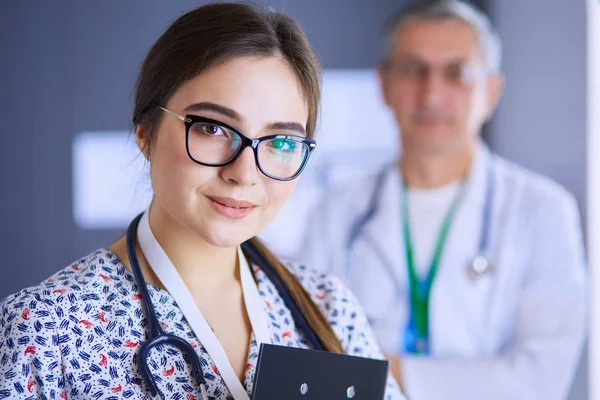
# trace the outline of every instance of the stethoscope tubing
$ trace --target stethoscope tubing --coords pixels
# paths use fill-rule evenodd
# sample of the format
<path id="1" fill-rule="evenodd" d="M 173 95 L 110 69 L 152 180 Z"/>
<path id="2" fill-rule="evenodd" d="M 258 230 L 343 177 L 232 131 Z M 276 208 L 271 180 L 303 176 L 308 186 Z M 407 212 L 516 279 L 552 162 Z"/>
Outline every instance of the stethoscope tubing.
<path id="1" fill-rule="evenodd" d="M 129 260 L 140 296 L 141 303 L 148 326 L 148 339 L 141 345 L 138 355 L 138 361 L 141 375 L 152 396 L 159 396 L 159 391 L 148 364 L 149 355 L 152 348 L 161 345 L 170 345 L 176 347 L 188 358 L 192 365 L 192 370 L 198 382 L 204 396 L 206 398 L 206 382 L 198 356 L 195 350 L 185 339 L 166 333 L 160 325 L 140 266 L 135 247 L 137 228 L 143 214 L 139 214 L 129 225 L 126 236 L 127 251 Z M 245 242 L 241 246 L 244 253 L 259 266 L 276 288 L 285 305 L 290 311 L 297 329 L 304 333 L 307 344 L 314 350 L 324 351 L 323 345 L 285 286 L 278 275 L 264 258 L 249 242 Z"/>
<path id="2" fill-rule="evenodd" d="M 367 210 L 357 217 L 352 225 L 345 247 L 345 252 L 347 256 L 346 276 L 351 277 L 352 262 L 351 257 L 353 245 L 361 238 L 369 243 L 374 239 L 361 234 L 364 227 L 378 212 L 379 203 L 383 190 L 385 179 L 389 171 L 393 166 L 387 164 L 377 176 L 375 186 L 368 204 Z M 492 160 L 490 159 L 487 166 L 486 189 L 484 206 L 483 211 L 483 225 L 478 245 L 478 251 L 468 268 L 473 269 L 473 264 L 478 260 L 485 260 L 488 265 L 491 265 L 488 259 L 489 247 L 489 238 L 491 234 L 492 225 L 491 221 L 492 217 L 493 199 L 495 188 L 495 184 L 493 175 Z M 403 290 L 400 283 L 395 277 L 393 265 L 378 251 L 374 251 L 385 267 L 390 276 L 394 277 L 395 286 L 400 294 Z M 371 247 L 375 249 L 377 247 L 374 243 L 370 243 Z"/>

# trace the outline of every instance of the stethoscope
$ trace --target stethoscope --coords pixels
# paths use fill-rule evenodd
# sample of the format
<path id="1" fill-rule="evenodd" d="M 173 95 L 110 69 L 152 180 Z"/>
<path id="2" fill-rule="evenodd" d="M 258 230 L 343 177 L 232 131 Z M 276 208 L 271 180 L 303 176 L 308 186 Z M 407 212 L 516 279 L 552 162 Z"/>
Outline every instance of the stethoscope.
<path id="1" fill-rule="evenodd" d="M 489 250 L 490 245 L 489 241 L 492 231 L 492 215 L 494 191 L 494 181 L 492 163 L 490 158 L 487 163 L 485 199 L 483 209 L 481 234 L 479 238 L 478 251 L 466 268 L 466 274 L 473 280 L 493 273 L 493 264 L 489 258 Z M 346 254 L 350 254 L 353 247 L 357 240 L 361 237 L 362 231 L 366 224 L 376 215 L 379 210 L 379 200 L 381 197 L 386 178 L 391 166 L 386 166 L 378 175 L 376 179 L 375 186 L 370 199 L 366 211 L 359 215 L 353 223 L 345 245 Z M 387 268 L 389 273 L 394 276 L 394 268 L 390 263 L 380 252 L 375 251 L 376 254 Z M 350 276 L 350 270 L 352 266 L 351 257 L 348 257 L 346 268 L 346 273 Z"/>
<path id="2" fill-rule="evenodd" d="M 150 351 L 157 346 L 168 345 L 175 347 L 183 354 L 184 358 L 190 360 L 193 374 L 201 390 L 204 399 L 208 399 L 206 392 L 207 383 L 196 350 L 185 339 L 166 333 L 159 323 L 137 256 L 135 246 L 135 239 L 138 226 L 143 214 L 139 214 L 130 224 L 127 231 L 126 240 L 128 256 L 137 286 L 141 296 L 141 302 L 148 325 L 148 336 L 145 342 L 141 345 L 138 355 L 140 373 L 153 398 L 159 393 L 158 387 L 148 365 Z M 309 325 L 304 315 L 290 295 L 289 291 L 267 261 L 262 256 L 248 241 L 241 245 L 244 254 L 253 262 L 259 266 L 276 288 L 285 305 L 290 311 L 297 328 L 303 332 L 310 347 L 315 350 L 324 350 L 323 346 L 313 329 Z"/>

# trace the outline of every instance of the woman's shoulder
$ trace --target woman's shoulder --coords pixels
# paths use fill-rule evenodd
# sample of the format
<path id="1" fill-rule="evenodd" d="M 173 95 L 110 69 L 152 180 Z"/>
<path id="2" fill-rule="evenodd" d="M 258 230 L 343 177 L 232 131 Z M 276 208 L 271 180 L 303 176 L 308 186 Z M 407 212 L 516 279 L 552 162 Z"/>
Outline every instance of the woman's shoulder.
<path id="1" fill-rule="evenodd" d="M 315 303 L 321 308 L 338 307 L 344 304 L 352 305 L 355 301 L 348 288 L 343 284 L 341 280 L 334 275 L 329 273 L 324 273 L 306 266 L 306 265 L 298 263 L 286 261 L 284 264 L 288 269 L 299 281 Z"/>
<path id="2" fill-rule="evenodd" d="M 353 294 L 338 278 L 331 274 L 323 273 L 300 264 L 285 262 L 287 267 L 297 278 L 319 308 L 332 327 L 347 354 L 362 357 L 382 359 L 383 355 L 370 327 L 366 316 L 361 306 Z M 386 389 L 386 399 L 404 399 L 397 385 L 390 375 Z"/>
<path id="3" fill-rule="evenodd" d="M 116 255 L 105 249 L 99 249 L 63 268 L 39 284 L 21 290 L 0 301 L 0 376 L 10 385 L 0 391 L 0 398 L 24 398 L 25 387 L 31 398 L 56 398 L 66 396 L 64 381 L 75 379 L 74 371 L 82 371 L 83 364 L 90 360 L 90 348 L 97 348 L 101 340 L 106 340 L 107 325 L 103 311 L 112 295 L 118 302 L 119 274 L 124 274 Z M 81 347 L 84 342 L 87 347 Z"/>
<path id="4" fill-rule="evenodd" d="M 123 271 L 118 266 L 120 262 L 114 254 L 106 249 L 98 249 L 86 256 L 66 266 L 38 284 L 19 290 L 0 301 L 0 314 L 3 325 L 14 320 L 18 315 L 23 322 L 28 322 L 30 314 L 37 313 L 37 317 L 46 315 L 49 309 L 55 310 L 56 304 L 65 302 L 72 303 L 78 298 L 89 299 L 97 298 L 99 289 L 103 289 L 98 283 L 108 283 L 117 275 L 123 275 Z"/>
<path id="5" fill-rule="evenodd" d="M 341 280 L 334 275 L 329 273 L 323 273 L 301 264 L 290 262 L 284 263 L 290 271 L 299 281 L 335 331 L 343 346 L 346 347 L 353 341 L 353 335 L 362 333 L 368 326 L 368 321 L 359 303 L 347 286 L 343 284 Z M 369 348 L 369 352 L 373 350 Z"/>

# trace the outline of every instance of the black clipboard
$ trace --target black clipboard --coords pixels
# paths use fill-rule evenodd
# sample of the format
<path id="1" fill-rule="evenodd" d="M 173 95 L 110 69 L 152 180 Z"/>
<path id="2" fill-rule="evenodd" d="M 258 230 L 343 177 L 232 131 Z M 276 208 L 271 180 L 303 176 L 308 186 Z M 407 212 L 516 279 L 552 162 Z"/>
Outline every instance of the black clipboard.
<path id="1" fill-rule="evenodd" d="M 252 400 L 341 400 L 345 399 L 360 400 L 383 400 L 385 393 L 389 364 L 388 360 L 379 360 L 320 351 L 302 349 L 266 344 L 262 344 L 258 358 Z"/>

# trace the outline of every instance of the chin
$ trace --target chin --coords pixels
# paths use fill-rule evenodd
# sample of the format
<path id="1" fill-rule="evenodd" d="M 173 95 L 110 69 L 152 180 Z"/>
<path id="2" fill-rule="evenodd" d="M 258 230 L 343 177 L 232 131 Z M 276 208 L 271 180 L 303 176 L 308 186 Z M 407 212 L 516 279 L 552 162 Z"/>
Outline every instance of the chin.
<path id="1" fill-rule="evenodd" d="M 416 151 L 421 153 L 438 154 L 443 153 L 450 150 L 455 147 L 456 141 L 450 140 L 421 140 L 413 140 L 409 147 Z"/>
<path id="2" fill-rule="evenodd" d="M 221 238 L 215 238 L 208 241 L 212 246 L 222 248 L 231 248 L 236 247 L 240 245 L 248 239 L 240 239 L 231 237 L 229 238 L 223 238 L 219 237 Z"/>
<path id="3" fill-rule="evenodd" d="M 257 234 L 255 230 L 241 224 L 238 226 L 234 226 L 237 224 L 227 224 L 224 226 L 218 223 L 213 224 L 207 224 L 208 230 L 202 233 L 202 235 L 205 241 L 213 246 L 217 247 L 228 248 L 235 247 L 253 237 Z"/>
<path id="4" fill-rule="evenodd" d="M 210 234 L 209 236 L 205 237 L 205 241 L 214 247 L 227 248 L 237 247 L 238 246 L 250 238 L 245 236 L 233 235 L 225 236 L 227 235 L 220 235 Z"/>
<path id="5" fill-rule="evenodd" d="M 437 128 L 426 129 L 428 128 L 421 129 L 413 134 L 410 140 L 411 147 L 427 153 L 436 153 L 448 151 L 457 147 L 462 141 L 461 135 L 444 127 L 435 127 Z"/>

